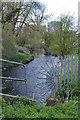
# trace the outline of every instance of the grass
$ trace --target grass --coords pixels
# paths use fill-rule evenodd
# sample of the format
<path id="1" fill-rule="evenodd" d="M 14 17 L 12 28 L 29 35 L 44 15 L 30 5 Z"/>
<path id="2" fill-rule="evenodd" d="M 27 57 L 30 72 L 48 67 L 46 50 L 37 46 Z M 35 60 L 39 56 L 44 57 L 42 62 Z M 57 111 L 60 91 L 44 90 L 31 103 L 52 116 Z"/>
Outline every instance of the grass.
<path id="1" fill-rule="evenodd" d="M 29 44 L 24 44 L 24 47 L 29 48 L 31 49 L 31 45 Z"/>
<path id="2" fill-rule="evenodd" d="M 30 61 L 34 59 L 34 57 L 35 56 L 31 55 L 31 46 L 28 44 L 24 44 L 24 47 L 26 47 L 26 51 L 30 54 L 28 55 L 24 54 L 24 50 L 23 49 L 19 47 L 17 50 L 17 52 L 15 56 L 13 57 L 7 58 L 3 58 L 8 60 L 10 61 L 13 61 L 23 63 L 25 64 L 30 62 Z M 2 65 L 4 67 L 13 67 L 14 65 L 15 64 L 7 63 L 3 62 Z"/>
<path id="3" fill-rule="evenodd" d="M 10 60 L 17 62 L 24 63 L 24 64 L 29 62 L 34 59 L 34 56 L 26 55 L 22 53 L 21 53 L 17 55 L 13 58 Z"/>
<path id="4" fill-rule="evenodd" d="M 26 64 L 27 63 L 28 63 L 34 59 L 34 56 L 30 55 L 26 55 L 22 53 L 15 55 L 14 57 L 9 59 L 9 61 L 13 61 Z M 8 63 L 4 63 L 3 61 L 2 66 L 5 67 L 13 67 L 14 65 L 15 64 Z"/>

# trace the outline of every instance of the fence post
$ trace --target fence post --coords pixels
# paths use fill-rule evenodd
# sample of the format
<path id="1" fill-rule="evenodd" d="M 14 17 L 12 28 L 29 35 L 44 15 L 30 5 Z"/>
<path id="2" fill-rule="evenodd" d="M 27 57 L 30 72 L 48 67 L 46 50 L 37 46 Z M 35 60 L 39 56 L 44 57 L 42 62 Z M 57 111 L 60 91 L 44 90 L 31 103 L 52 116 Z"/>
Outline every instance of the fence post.
<path id="1" fill-rule="evenodd" d="M 64 84 L 65 86 L 65 82 L 66 72 L 66 56 L 65 54 L 64 66 Z"/>
<path id="2" fill-rule="evenodd" d="M 63 61 L 63 56 L 61 56 L 61 78 L 60 89 L 62 88 L 62 73 Z"/>
<path id="3" fill-rule="evenodd" d="M 68 54 L 68 70 L 67 81 L 67 86 L 69 82 L 69 68 L 70 56 Z"/>
<path id="4" fill-rule="evenodd" d="M 73 56 L 72 54 L 71 65 L 71 82 L 72 84 L 73 76 Z"/>
<path id="5" fill-rule="evenodd" d="M 76 82 L 76 78 L 77 66 L 77 53 L 75 56 L 75 80 Z"/>
<path id="6" fill-rule="evenodd" d="M 58 89 L 59 87 L 59 60 L 60 56 L 58 56 Z"/>
<path id="7" fill-rule="evenodd" d="M 24 69 L 24 73 L 25 79 L 24 79 L 26 83 L 26 65 L 23 65 Z"/>

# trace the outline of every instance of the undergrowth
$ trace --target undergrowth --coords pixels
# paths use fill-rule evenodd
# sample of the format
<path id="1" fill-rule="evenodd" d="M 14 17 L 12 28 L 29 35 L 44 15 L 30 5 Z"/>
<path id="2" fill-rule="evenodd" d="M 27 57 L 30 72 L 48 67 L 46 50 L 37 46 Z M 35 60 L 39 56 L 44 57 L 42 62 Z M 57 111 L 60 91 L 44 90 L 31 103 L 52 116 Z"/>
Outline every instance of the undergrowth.
<path id="1" fill-rule="evenodd" d="M 3 118 L 23 118 L 21 119 L 28 118 L 39 118 L 39 119 L 43 118 L 47 119 L 45 118 L 78 118 L 78 101 L 72 100 L 70 100 L 67 104 L 65 101 L 65 104 L 60 103 L 56 103 L 56 105 L 54 106 L 42 106 L 40 107 L 37 103 L 33 102 L 28 102 L 27 104 L 27 101 L 25 97 L 21 99 L 18 99 L 18 101 L 11 102 L 11 98 L 10 101 L 8 98 L 8 101 L 4 99 L 2 99 L 2 110 Z"/>

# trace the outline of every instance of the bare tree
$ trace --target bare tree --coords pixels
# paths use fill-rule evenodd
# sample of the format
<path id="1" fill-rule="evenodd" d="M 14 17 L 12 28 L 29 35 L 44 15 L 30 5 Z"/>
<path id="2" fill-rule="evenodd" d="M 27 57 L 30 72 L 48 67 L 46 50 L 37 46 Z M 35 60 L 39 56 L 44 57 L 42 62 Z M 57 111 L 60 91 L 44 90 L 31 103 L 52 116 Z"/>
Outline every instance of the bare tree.
<path id="1" fill-rule="evenodd" d="M 17 37 L 22 28 L 25 23 L 26 19 L 28 16 L 30 12 L 34 5 L 35 4 L 37 3 L 33 1 L 29 2 L 25 2 L 27 3 L 23 2 L 9 2 L 11 3 L 7 2 L 8 3 L 4 2 L 2 4 L 2 20 L 1 21 L 3 25 L 4 26 L 6 22 L 14 24 L 13 25 L 13 33 L 15 33 L 15 30 L 18 25 L 19 30 L 17 31 L 16 35 Z"/>
<path id="2" fill-rule="evenodd" d="M 36 31 L 40 31 L 40 25 L 41 25 L 51 17 L 51 15 L 47 15 L 46 11 L 47 13 L 47 6 L 46 8 L 45 4 L 41 4 L 40 2 L 37 2 L 37 4 L 35 4 L 27 19 L 28 24 L 33 24 L 33 28 L 32 29 Z"/>

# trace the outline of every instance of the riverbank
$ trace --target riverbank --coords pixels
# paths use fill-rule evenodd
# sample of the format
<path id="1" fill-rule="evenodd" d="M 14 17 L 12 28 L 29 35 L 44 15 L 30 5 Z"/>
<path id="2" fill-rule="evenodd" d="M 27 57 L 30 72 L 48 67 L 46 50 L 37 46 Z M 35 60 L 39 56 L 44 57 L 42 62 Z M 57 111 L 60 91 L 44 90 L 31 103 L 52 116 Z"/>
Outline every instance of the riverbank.
<path id="1" fill-rule="evenodd" d="M 8 61 L 12 61 L 21 63 L 26 64 L 32 61 L 33 59 L 34 61 L 34 56 L 33 55 L 29 55 L 19 54 L 17 55 L 13 58 Z M 18 66 L 10 63 L 2 63 L 2 68 L 3 70 L 11 67 Z"/>
<path id="2" fill-rule="evenodd" d="M 30 51 L 32 50 L 29 48 L 23 47 L 19 47 L 17 51 L 17 54 L 15 56 L 8 59 L 7 60 L 21 63 L 26 64 L 32 61 L 33 59 L 34 61 L 34 56 L 32 55 Z M 9 63 L 5 63 L 3 62 L 2 64 L 3 70 L 14 66 L 16 65 Z M 6 58 L 5 57 L 5 59 L 6 59 Z"/>

